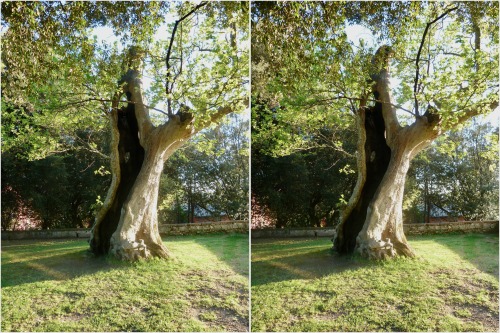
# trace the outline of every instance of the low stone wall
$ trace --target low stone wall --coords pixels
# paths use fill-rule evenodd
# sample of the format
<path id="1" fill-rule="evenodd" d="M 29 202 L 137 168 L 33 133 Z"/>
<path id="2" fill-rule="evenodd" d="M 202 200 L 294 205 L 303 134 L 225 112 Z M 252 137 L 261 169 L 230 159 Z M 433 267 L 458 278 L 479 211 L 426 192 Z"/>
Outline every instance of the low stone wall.
<path id="1" fill-rule="evenodd" d="M 159 225 L 159 230 L 162 235 L 177 235 L 200 234 L 223 232 L 239 232 L 248 233 L 248 221 L 240 220 L 242 221 L 202 222 L 204 223 L 178 224 L 163 224 Z M 20 231 L 2 231 L 1 236 L 2 240 L 40 239 L 76 238 L 90 238 L 90 229 L 62 229 L 58 230 L 42 230 Z"/>
<path id="2" fill-rule="evenodd" d="M 499 221 L 466 221 L 462 222 L 431 223 L 427 224 L 422 223 L 414 224 L 404 224 L 405 235 L 441 234 L 445 233 L 458 232 L 471 233 L 475 232 L 482 233 L 498 232 L 499 228 Z M 325 228 L 309 228 L 277 229 L 256 229 L 252 230 L 251 235 L 252 238 L 269 238 L 292 237 L 333 237 L 334 233 L 334 228 L 330 227 Z"/>
<path id="3" fill-rule="evenodd" d="M 454 222 L 432 223 L 404 224 L 404 230 L 406 235 L 440 234 L 447 233 L 459 232 L 468 233 L 475 233 L 473 232 L 482 233 L 498 233 L 499 229 L 499 221 L 463 221 L 459 222 Z"/>
<path id="4" fill-rule="evenodd" d="M 296 228 L 290 229 L 286 228 L 278 229 L 253 229 L 251 232 L 251 238 L 269 238 L 292 237 L 333 237 L 334 233 L 334 228 L 330 227 L 322 228 L 316 228 L 312 227 L 310 228 Z"/>
<path id="5" fill-rule="evenodd" d="M 10 240 L 33 239 L 48 239 L 71 238 L 90 238 L 90 229 L 61 229 L 57 230 L 40 230 L 18 231 L 1 231 L 1 240 Z"/>
<path id="6" fill-rule="evenodd" d="M 474 232 L 483 233 L 498 233 L 499 229 L 499 221 L 467 221 L 463 222 L 404 224 L 405 235 L 439 234 L 457 232 L 470 233 Z M 177 235 L 200 234 L 224 232 L 248 232 L 248 221 L 240 221 L 205 222 L 201 223 L 179 224 L 161 224 L 159 227 L 161 235 Z M 21 231 L 2 231 L 1 236 L 1 240 L 38 239 L 79 238 L 90 238 L 90 229 L 62 229 L 60 230 L 43 230 Z M 333 237 L 334 233 L 334 228 L 329 227 L 327 228 L 305 228 L 283 229 L 258 229 L 252 230 L 251 234 L 252 238 L 270 238 L 293 237 Z"/>
<path id="7" fill-rule="evenodd" d="M 202 234 L 224 232 L 230 233 L 231 232 L 238 232 L 247 233 L 249 229 L 248 228 L 248 221 L 244 220 L 238 220 L 234 221 L 208 222 L 195 223 L 171 224 L 163 224 L 159 225 L 160 234 L 165 235 L 179 235 L 198 234 Z"/>

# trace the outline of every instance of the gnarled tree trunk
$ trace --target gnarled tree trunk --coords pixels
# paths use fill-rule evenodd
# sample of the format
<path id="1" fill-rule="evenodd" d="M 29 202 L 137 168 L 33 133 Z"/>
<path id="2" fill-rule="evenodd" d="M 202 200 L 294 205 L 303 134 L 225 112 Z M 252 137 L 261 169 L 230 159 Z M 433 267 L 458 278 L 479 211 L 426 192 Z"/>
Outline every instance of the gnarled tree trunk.
<path id="1" fill-rule="evenodd" d="M 158 257 L 165 258 L 169 256 L 169 252 L 163 244 L 158 230 L 157 213 L 157 203 L 160 178 L 165 161 L 194 133 L 193 118 L 190 113 L 179 113 L 173 116 L 163 125 L 156 127 L 152 125 L 147 109 L 143 103 L 140 81 L 137 70 L 130 70 L 124 77 L 124 92 L 127 96 L 128 106 L 118 109 L 118 102 L 121 94 L 115 94 L 112 110 L 110 114 L 110 121 L 112 130 L 111 155 L 112 182 L 105 202 L 95 221 L 90 241 L 91 250 L 97 255 L 111 253 L 121 259 L 134 260 L 141 258 Z"/>
<path id="2" fill-rule="evenodd" d="M 114 95 L 110 120 L 112 132 L 111 149 L 111 160 L 112 182 L 103 206 L 97 215 L 92 231 L 90 241 L 91 251 L 97 255 L 110 253 L 121 259 L 128 260 L 155 257 L 166 258 L 170 255 L 159 234 L 157 216 L 157 207 L 159 184 L 164 164 L 173 153 L 200 129 L 207 126 L 233 111 L 233 107 L 221 107 L 196 129 L 194 127 L 194 116 L 183 108 L 176 114 L 170 116 L 167 122 L 159 126 L 154 126 L 149 117 L 148 108 L 144 105 L 138 69 L 130 69 L 122 78 L 123 92 Z M 127 107 L 118 108 L 120 96 L 124 93 L 127 97 Z"/>
<path id="3" fill-rule="evenodd" d="M 350 253 L 356 250 L 368 258 L 382 259 L 399 255 L 414 257 L 414 252 L 408 244 L 403 231 L 402 207 L 405 179 L 411 161 L 419 152 L 430 144 L 440 133 L 439 117 L 429 111 L 416 119 L 412 125 L 401 127 L 397 119 L 396 112 L 393 106 L 390 92 L 388 66 L 388 58 L 385 65 L 377 75 L 371 75 L 374 80 L 373 93 L 376 103 L 371 107 L 365 107 L 366 101 L 362 102 L 357 114 L 358 140 L 357 159 L 358 179 L 352 195 L 338 225 L 334 239 L 334 248 L 340 253 Z"/>

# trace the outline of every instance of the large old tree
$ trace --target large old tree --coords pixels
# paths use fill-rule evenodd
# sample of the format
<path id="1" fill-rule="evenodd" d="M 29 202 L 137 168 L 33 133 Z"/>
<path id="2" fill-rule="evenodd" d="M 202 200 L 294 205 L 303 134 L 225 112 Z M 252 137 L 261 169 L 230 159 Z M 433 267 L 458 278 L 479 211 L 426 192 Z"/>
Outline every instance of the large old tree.
<path id="1" fill-rule="evenodd" d="M 257 143 L 272 142 L 269 153 L 281 154 L 287 145 L 293 149 L 306 147 L 311 134 L 325 127 L 336 128 L 354 126 L 358 132 L 357 157 L 357 183 L 340 219 L 334 239 L 334 248 L 341 253 L 350 253 L 356 250 L 366 257 L 379 259 L 397 256 L 415 256 L 403 233 L 402 208 L 405 180 L 411 160 L 439 136 L 459 127 L 472 117 L 489 113 L 498 108 L 498 2 L 430 2 L 353 2 L 346 4 L 324 2 L 306 3 L 272 3 L 256 2 L 252 9 L 252 84 L 253 112 L 261 112 L 263 104 L 274 113 L 274 117 L 253 125 L 258 130 Z M 279 128 L 276 120 L 296 129 L 292 136 Z M 340 150 L 342 138 L 337 137 Z"/>
<path id="2" fill-rule="evenodd" d="M 2 106 L 36 119 L 34 126 L 17 129 L 9 144 L 15 145 L 31 136 L 41 142 L 26 148 L 31 159 L 47 155 L 71 145 L 73 134 L 83 125 L 105 126 L 103 120 L 108 119 L 110 128 L 109 150 L 112 180 L 107 196 L 96 218 L 90 241 L 91 250 L 97 255 L 111 253 L 119 258 L 131 260 L 153 257 L 167 258 L 169 254 L 158 233 L 157 206 L 159 182 L 165 161 L 194 134 L 213 123 L 217 123 L 228 113 L 242 111 L 247 107 L 248 57 L 248 2 L 126 2 L 122 3 L 98 2 L 12 2 L 2 4 L 2 14 L 5 21 L 2 26 Z M 87 149 L 99 152 L 99 148 L 89 140 Z"/>

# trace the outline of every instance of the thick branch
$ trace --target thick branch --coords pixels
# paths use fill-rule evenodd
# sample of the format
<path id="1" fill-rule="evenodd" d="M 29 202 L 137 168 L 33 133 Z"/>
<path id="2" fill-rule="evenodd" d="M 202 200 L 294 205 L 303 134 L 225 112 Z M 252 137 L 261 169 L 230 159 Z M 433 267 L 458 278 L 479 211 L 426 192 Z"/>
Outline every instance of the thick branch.
<path id="1" fill-rule="evenodd" d="M 400 125 L 396 113 L 394 106 L 393 108 L 392 98 L 390 90 L 389 82 L 388 78 L 377 81 L 376 87 L 377 91 L 379 94 L 378 99 L 382 105 L 382 112 L 386 127 L 387 137 L 388 144 L 393 140 L 400 128 Z"/>
<path id="2" fill-rule="evenodd" d="M 136 105 L 134 107 L 135 111 L 135 115 L 137 119 L 139 129 L 140 141 L 142 146 L 145 147 L 145 141 L 149 136 L 149 134 L 154 127 L 152 123 L 149 115 L 149 111 L 147 107 L 143 102 L 141 83 L 137 70 L 131 70 L 126 74 L 127 80 L 127 86 L 125 86 L 126 92 L 130 93 L 130 101 Z"/>
<path id="3" fill-rule="evenodd" d="M 458 118 L 458 124 L 463 123 L 473 117 L 484 113 L 481 107 L 486 106 L 492 111 L 499 107 L 499 102 L 500 101 L 496 100 L 495 101 L 487 103 L 483 103 L 478 105 L 476 105 L 476 107 L 465 110 L 464 114 Z"/>
<path id="4" fill-rule="evenodd" d="M 211 115 L 211 118 L 210 122 L 213 123 L 220 121 L 220 119 L 228 114 L 233 112 L 234 110 L 233 108 L 226 106 L 227 107 L 223 107 L 219 108 L 217 112 Z"/>
<path id="5" fill-rule="evenodd" d="M 210 116 L 210 120 L 207 121 L 200 124 L 195 130 L 193 134 L 194 134 L 209 126 L 213 123 L 215 123 L 219 122 L 222 118 L 228 114 L 233 112 L 235 110 L 231 107 L 227 106 L 223 107 L 220 107 L 215 113 Z"/>
<path id="6" fill-rule="evenodd" d="M 435 23 L 444 17 L 449 13 L 454 10 L 458 9 L 458 7 L 454 7 L 447 10 L 442 14 L 432 21 L 428 23 L 427 24 L 424 31 L 419 48 L 415 62 L 416 62 L 416 72 L 414 82 L 414 92 L 415 114 L 417 118 L 419 116 L 418 101 L 417 95 L 418 91 L 419 75 L 420 68 L 419 63 L 421 54 L 425 41 L 426 36 L 430 27 Z"/>
<path id="7" fill-rule="evenodd" d="M 378 72 L 370 77 L 376 81 L 372 88 L 377 102 L 381 103 L 383 119 L 384 119 L 386 131 L 387 144 L 391 147 L 401 127 L 397 118 L 396 112 L 393 106 L 389 78 L 389 61 L 392 54 L 392 49 L 388 46 L 384 45 L 379 48 L 374 56 L 377 66 Z"/>

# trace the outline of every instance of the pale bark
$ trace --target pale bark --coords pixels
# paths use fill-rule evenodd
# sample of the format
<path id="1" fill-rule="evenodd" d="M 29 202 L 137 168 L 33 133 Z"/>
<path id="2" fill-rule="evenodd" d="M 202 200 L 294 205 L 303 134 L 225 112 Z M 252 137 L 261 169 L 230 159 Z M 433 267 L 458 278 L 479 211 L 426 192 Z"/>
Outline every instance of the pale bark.
<path id="1" fill-rule="evenodd" d="M 167 122 L 157 127 L 152 124 L 142 96 L 141 85 L 137 70 L 130 70 L 124 77 L 123 91 L 129 100 L 128 107 L 118 109 L 118 96 L 111 112 L 112 144 L 111 159 L 112 183 L 101 211 L 97 214 L 90 241 L 91 250 L 96 254 L 105 254 L 110 253 L 121 259 L 130 260 L 155 257 L 167 258 L 171 255 L 163 243 L 158 230 L 157 209 L 158 194 L 160 179 L 165 161 L 197 131 L 194 127 L 194 116 L 184 109 L 171 116 Z M 220 107 L 201 128 L 219 119 L 233 110 L 229 107 Z"/>
<path id="2" fill-rule="evenodd" d="M 166 258 L 169 256 L 169 252 L 163 244 L 158 230 L 157 211 L 157 206 L 159 185 L 164 163 L 163 157 L 167 154 L 158 154 L 156 150 L 146 150 L 146 155 L 143 165 L 137 178 L 122 209 L 119 223 L 116 230 L 111 237 L 110 248 L 110 252 L 121 259 L 134 260 L 140 258 L 159 257 Z"/>
<path id="3" fill-rule="evenodd" d="M 120 94 L 115 94 L 112 104 L 112 109 L 108 116 L 111 130 L 111 140 L 110 145 L 111 149 L 110 160 L 110 164 L 112 180 L 103 205 L 96 215 L 96 221 L 93 226 L 91 232 L 91 236 L 89 242 L 91 251 L 96 254 L 103 254 L 109 246 L 109 240 L 103 239 L 109 237 L 105 231 L 101 230 L 101 223 L 111 209 L 116 200 L 117 192 L 120 184 L 121 172 L 118 149 L 120 137 L 118 127 L 118 105 L 120 97 Z"/>
<path id="4" fill-rule="evenodd" d="M 367 173 L 365 147 L 366 140 L 365 117 L 365 107 L 363 104 L 359 109 L 356 119 L 356 125 L 358 129 L 358 136 L 356 156 L 357 164 L 357 180 L 351 196 L 346 207 L 341 214 L 341 222 L 335 232 L 334 241 L 334 246 L 337 251 L 341 253 L 350 252 L 355 244 L 348 244 L 356 239 L 351 235 L 359 232 L 358 228 L 354 228 L 350 225 L 345 228 L 345 221 L 349 218 L 360 201 L 362 196 L 365 183 L 367 179 Z M 351 230 L 351 232 L 347 232 L 347 228 Z"/>
<path id="5" fill-rule="evenodd" d="M 409 245 L 404 234 L 402 209 L 405 181 L 411 160 L 421 151 L 430 145 L 442 132 L 440 117 L 436 110 L 430 107 L 424 115 L 417 115 L 414 123 L 404 127 L 400 126 L 392 101 L 389 79 L 389 65 L 374 76 L 373 93 L 377 103 L 368 109 L 363 104 L 357 112 L 357 123 L 359 135 L 357 156 L 358 178 L 355 189 L 343 214 L 334 239 L 334 248 L 342 254 L 357 251 L 366 257 L 373 259 L 383 259 L 398 256 L 414 257 L 415 253 Z M 480 112 L 480 106 L 462 110 L 463 114 L 458 120 L 459 124 Z M 498 106 L 498 100 L 487 103 L 491 111 Z"/>
<path id="6" fill-rule="evenodd" d="M 376 100 L 380 101 L 383 116 L 385 124 L 386 134 L 386 139 L 388 146 L 392 149 L 395 141 L 401 129 L 396 113 L 396 111 L 393 105 L 390 86 L 389 73 L 388 69 L 383 69 L 378 76 L 378 80 L 374 84 L 373 90 Z"/>
<path id="7" fill-rule="evenodd" d="M 141 135 L 141 142 L 145 144 L 145 159 L 136 180 L 122 209 L 119 223 L 116 230 L 111 237 L 110 252 L 120 258 L 130 260 L 141 258 L 159 257 L 166 258 L 171 255 L 163 244 L 158 230 L 157 211 L 158 194 L 160 179 L 165 161 L 181 146 L 185 143 L 194 132 L 192 124 L 193 118 L 189 114 L 185 120 L 178 115 L 174 115 L 164 126 L 148 129 L 147 135 Z"/>
<path id="8" fill-rule="evenodd" d="M 411 126 L 401 127 L 399 123 L 393 106 L 389 82 L 389 68 L 381 68 L 373 87 L 373 93 L 377 103 L 368 109 L 363 104 L 357 112 L 357 123 L 359 136 L 357 156 L 358 178 L 354 191 L 343 214 L 334 239 L 334 248 L 341 253 L 360 252 L 363 256 L 373 259 L 383 259 L 400 255 L 413 257 L 414 252 L 409 245 L 404 234 L 402 208 L 405 180 L 411 161 L 421 150 L 425 148 L 440 134 L 439 117 L 429 112 L 419 118 Z"/>
<path id="9" fill-rule="evenodd" d="M 405 180 L 412 158 L 421 150 L 428 146 L 437 135 L 437 131 L 424 127 L 421 132 L 415 130 L 416 127 L 406 127 L 396 138 L 392 145 L 390 161 L 384 176 L 367 210 L 367 214 L 363 228 L 356 238 L 356 249 L 364 256 L 375 259 L 382 259 L 399 255 L 413 257 L 414 252 L 409 245 L 404 234 L 402 208 Z"/>

